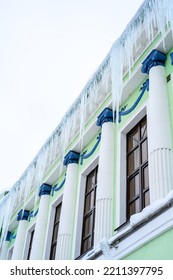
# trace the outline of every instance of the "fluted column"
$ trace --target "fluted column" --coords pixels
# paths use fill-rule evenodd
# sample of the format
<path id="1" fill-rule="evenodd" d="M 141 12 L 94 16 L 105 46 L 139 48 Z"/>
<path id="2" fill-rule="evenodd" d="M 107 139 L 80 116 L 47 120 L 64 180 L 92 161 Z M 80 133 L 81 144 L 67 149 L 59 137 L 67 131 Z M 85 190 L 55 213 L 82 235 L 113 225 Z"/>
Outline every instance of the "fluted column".
<path id="1" fill-rule="evenodd" d="M 19 223 L 17 231 L 16 239 L 15 241 L 14 248 L 12 256 L 12 260 L 22 260 L 24 245 L 26 233 L 26 230 L 28 221 L 29 211 L 21 209 L 17 216 L 17 220 Z"/>
<path id="2" fill-rule="evenodd" d="M 113 114 L 111 109 L 105 108 L 99 116 L 97 121 L 97 125 L 102 127 L 101 136 L 100 151 L 99 160 L 98 175 L 98 179 L 96 199 L 96 212 L 95 225 L 94 246 L 98 245 L 103 239 L 111 237 L 112 233 L 113 225 L 112 227 L 113 219 L 112 215 L 113 213 L 112 205 L 113 197 L 114 169 L 114 139 L 113 118 Z"/>
<path id="3" fill-rule="evenodd" d="M 166 59 L 166 55 L 154 49 L 145 60 L 142 67 L 142 73 L 149 73 L 149 94 L 147 118 L 148 126 L 148 144 L 149 166 L 149 174 L 150 196 L 150 201 L 151 203 L 157 200 L 157 199 L 164 198 L 167 194 L 173 187 L 172 148 L 171 129 L 170 120 L 168 100 L 167 85 L 164 66 Z"/>
<path id="4" fill-rule="evenodd" d="M 75 206 L 75 198 L 76 188 L 78 173 L 78 166 L 79 154 L 73 151 L 71 151 L 65 156 L 64 161 L 64 165 L 67 166 L 66 179 L 64 189 L 62 206 L 60 218 L 60 223 L 59 227 L 57 244 L 56 253 L 56 259 L 65 260 L 67 260 L 71 258 L 70 254 L 71 250 L 72 242 L 73 226 L 74 222 Z"/>
<path id="5" fill-rule="evenodd" d="M 45 237 L 46 233 L 48 216 L 49 210 L 50 194 L 51 190 L 51 186 L 47 184 L 42 184 L 40 188 L 39 194 L 40 198 L 40 202 L 38 214 L 37 218 L 36 223 L 33 241 L 33 245 L 32 246 L 30 259 L 35 260 L 39 260 L 43 259 L 44 256 L 43 256 L 45 241 Z"/>
<path id="6" fill-rule="evenodd" d="M 6 260 L 7 258 L 7 254 L 9 246 L 9 244 L 11 233 L 12 232 L 8 231 L 7 234 L 6 238 L 3 243 L 2 246 L 0 257 L 1 260 Z"/>

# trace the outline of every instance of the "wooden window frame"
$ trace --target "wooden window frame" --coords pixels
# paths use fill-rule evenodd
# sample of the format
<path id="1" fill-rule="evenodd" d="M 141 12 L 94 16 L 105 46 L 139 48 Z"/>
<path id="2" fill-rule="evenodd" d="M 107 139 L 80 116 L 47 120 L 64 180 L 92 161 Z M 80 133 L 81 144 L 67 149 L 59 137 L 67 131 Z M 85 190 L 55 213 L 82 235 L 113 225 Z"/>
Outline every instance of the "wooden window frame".
<path id="1" fill-rule="evenodd" d="M 62 204 L 62 202 L 56 206 L 55 210 L 54 221 L 53 226 L 52 237 L 50 249 L 49 260 L 54 260 L 55 258 L 55 257 L 54 253 L 56 252 L 57 242 L 58 234 L 58 230 L 57 233 L 56 239 L 54 239 L 54 233 L 55 227 L 59 226 L 58 227 L 59 229 L 60 217 Z M 59 214 L 59 218 L 57 219 L 56 219 L 58 211 L 60 212 Z"/>
<path id="2" fill-rule="evenodd" d="M 87 176 L 86 181 L 85 192 L 84 203 L 83 222 L 82 231 L 81 250 L 81 255 L 86 253 L 88 250 L 92 249 L 94 242 L 94 232 L 95 218 L 96 200 L 97 179 L 98 171 L 98 166 L 96 166 Z M 85 213 L 86 204 L 87 198 L 93 191 L 93 203 L 92 208 L 90 208 L 88 212 Z M 89 233 L 85 236 L 85 231 L 84 233 L 87 217 L 88 219 L 91 215 L 91 222 L 90 229 Z M 89 179 L 89 178 L 91 175 L 92 173 L 94 177 L 94 184 L 92 185 L 92 189 L 91 187 L 87 193 L 87 187 Z M 90 239 L 91 237 L 91 246 L 88 246 L 87 249 L 85 249 L 84 244 L 86 240 Z"/>
<path id="3" fill-rule="evenodd" d="M 142 163 L 142 145 L 145 141 L 147 142 L 148 137 L 147 133 L 144 138 L 141 138 L 141 125 L 143 121 L 146 121 L 146 128 L 147 126 L 147 117 L 145 116 L 127 133 L 126 150 L 126 156 L 127 166 L 126 170 L 127 184 L 127 193 L 126 191 L 127 199 L 127 203 L 126 212 L 127 220 L 129 220 L 131 215 L 140 212 L 144 207 L 145 209 L 145 201 L 144 201 L 146 192 L 149 192 L 149 186 L 146 188 L 144 188 L 144 169 L 148 167 L 148 143 L 147 146 L 147 156 L 146 160 Z M 139 165 L 129 176 L 128 171 L 129 156 L 133 154 L 138 148 L 139 150 L 139 159 L 138 157 Z M 130 181 L 134 179 L 138 174 L 139 176 L 139 194 L 135 195 L 134 195 L 132 199 L 130 199 Z M 136 129 L 137 127 L 138 135 L 138 144 L 129 151 L 128 150 L 128 138 L 132 131 Z M 139 201 L 139 211 L 134 211 L 134 213 L 130 214 L 130 206 L 135 203 L 138 199 Z M 149 180 L 149 174 L 148 176 L 148 182 Z"/>
<path id="4" fill-rule="evenodd" d="M 30 260 L 31 253 L 33 242 L 34 235 L 35 229 L 33 229 L 30 233 L 30 238 L 29 245 L 28 249 L 27 260 Z"/>

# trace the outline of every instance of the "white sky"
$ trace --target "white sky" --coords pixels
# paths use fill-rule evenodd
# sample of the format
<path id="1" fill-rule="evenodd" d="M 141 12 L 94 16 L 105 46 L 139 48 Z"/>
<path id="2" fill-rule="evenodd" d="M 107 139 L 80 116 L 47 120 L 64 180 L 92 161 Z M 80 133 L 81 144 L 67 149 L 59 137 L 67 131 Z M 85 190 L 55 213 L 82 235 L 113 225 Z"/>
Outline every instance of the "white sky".
<path id="1" fill-rule="evenodd" d="M 0 0 L 0 134 L 0 189 L 9 188 L 17 181 L 32 160 L 60 121 L 67 110 L 83 89 L 87 81 L 103 60 L 109 51 L 113 43 L 120 35 L 143 1 L 142 0 L 24 0 Z"/>

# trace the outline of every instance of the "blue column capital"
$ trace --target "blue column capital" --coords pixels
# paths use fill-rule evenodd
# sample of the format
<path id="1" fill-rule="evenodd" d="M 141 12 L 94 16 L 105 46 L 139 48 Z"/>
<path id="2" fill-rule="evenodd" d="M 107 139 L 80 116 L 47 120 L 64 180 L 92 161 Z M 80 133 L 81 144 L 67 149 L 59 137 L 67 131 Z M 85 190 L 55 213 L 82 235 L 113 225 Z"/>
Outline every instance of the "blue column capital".
<path id="1" fill-rule="evenodd" d="M 40 186 L 39 192 L 39 196 L 46 195 L 50 195 L 52 187 L 51 186 L 51 185 L 44 183 Z"/>
<path id="2" fill-rule="evenodd" d="M 11 231 L 8 231 L 6 237 L 6 241 L 10 241 L 11 239 Z"/>
<path id="3" fill-rule="evenodd" d="M 109 122 L 113 122 L 113 113 L 112 109 L 106 107 L 100 114 L 97 118 L 97 126 L 101 126 L 104 124 L 102 123 Z"/>
<path id="4" fill-rule="evenodd" d="M 80 154 L 74 151 L 70 150 L 64 158 L 64 160 L 63 164 L 66 166 L 71 163 L 77 163 L 77 165 L 79 160 Z"/>
<path id="5" fill-rule="evenodd" d="M 26 220 L 27 221 L 28 220 L 29 212 L 28 210 L 24 210 L 22 209 L 18 212 L 17 217 L 17 221 Z"/>
<path id="6" fill-rule="evenodd" d="M 151 52 L 142 63 L 142 65 L 141 72 L 144 73 L 149 74 L 149 72 L 152 67 L 160 65 L 160 66 L 164 66 L 165 64 L 166 59 L 167 59 L 165 54 L 155 49 L 151 51 Z"/>

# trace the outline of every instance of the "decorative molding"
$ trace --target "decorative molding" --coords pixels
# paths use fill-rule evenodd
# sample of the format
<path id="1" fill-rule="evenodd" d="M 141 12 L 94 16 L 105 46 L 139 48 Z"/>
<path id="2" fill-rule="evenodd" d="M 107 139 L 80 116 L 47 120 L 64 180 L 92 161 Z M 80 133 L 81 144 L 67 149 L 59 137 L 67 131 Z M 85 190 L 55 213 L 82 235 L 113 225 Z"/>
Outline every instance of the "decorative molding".
<path id="1" fill-rule="evenodd" d="M 142 98 L 146 90 L 148 91 L 149 89 L 149 79 L 147 79 L 143 84 L 141 88 L 140 87 L 141 92 L 140 94 L 134 103 L 130 108 L 126 110 L 126 107 L 129 105 L 125 105 L 119 112 L 119 124 L 121 121 L 121 117 L 130 113 L 135 109 Z"/>
<path id="2" fill-rule="evenodd" d="M 102 123 L 109 122 L 113 122 L 115 117 L 115 112 L 113 116 L 113 112 L 112 109 L 106 107 L 100 114 L 97 119 L 97 126 L 101 126 L 104 124 Z"/>
<path id="3" fill-rule="evenodd" d="M 171 61 L 171 65 L 173 65 L 173 51 L 171 54 L 170 52 Z"/>
<path id="4" fill-rule="evenodd" d="M 11 242 L 13 238 L 14 240 L 16 238 L 16 234 L 9 231 L 7 232 L 6 241 L 7 241 Z"/>
<path id="5" fill-rule="evenodd" d="M 143 62 L 142 65 L 141 72 L 144 73 L 149 74 L 149 72 L 152 67 L 160 65 L 160 66 L 164 66 L 165 64 L 166 58 L 167 60 L 166 55 L 159 51 L 155 49 L 156 50 L 151 51 L 151 52 Z"/>
<path id="6" fill-rule="evenodd" d="M 64 158 L 64 160 L 63 164 L 66 166 L 71 163 L 75 163 L 78 164 L 80 154 L 74 151 L 70 150 Z"/>
<path id="7" fill-rule="evenodd" d="M 21 209 L 18 214 L 17 217 L 17 221 L 26 220 L 27 221 L 28 220 L 29 212 L 30 211 Z"/>
<path id="8" fill-rule="evenodd" d="M 50 195 L 51 191 L 51 187 L 52 189 L 51 185 L 44 183 L 40 186 L 39 192 L 39 196 L 46 195 Z"/>
<path id="9" fill-rule="evenodd" d="M 30 212 L 28 218 L 29 223 L 31 219 L 32 218 L 36 217 L 37 213 L 38 215 L 39 208 L 35 211 L 36 212 L 32 211 Z"/>
<path id="10" fill-rule="evenodd" d="M 66 175 L 65 173 L 65 177 L 61 184 L 58 186 L 58 184 L 55 184 L 52 188 L 52 192 L 51 190 L 52 196 L 54 196 L 54 192 L 56 192 L 60 190 L 63 186 L 65 183 L 66 179 Z"/>
<path id="11" fill-rule="evenodd" d="M 97 137 L 97 142 L 96 143 L 90 152 L 87 154 L 87 150 L 82 153 L 80 159 L 80 164 L 82 165 L 83 164 L 83 160 L 89 158 L 95 151 L 100 142 L 101 138 L 101 131 Z"/>

